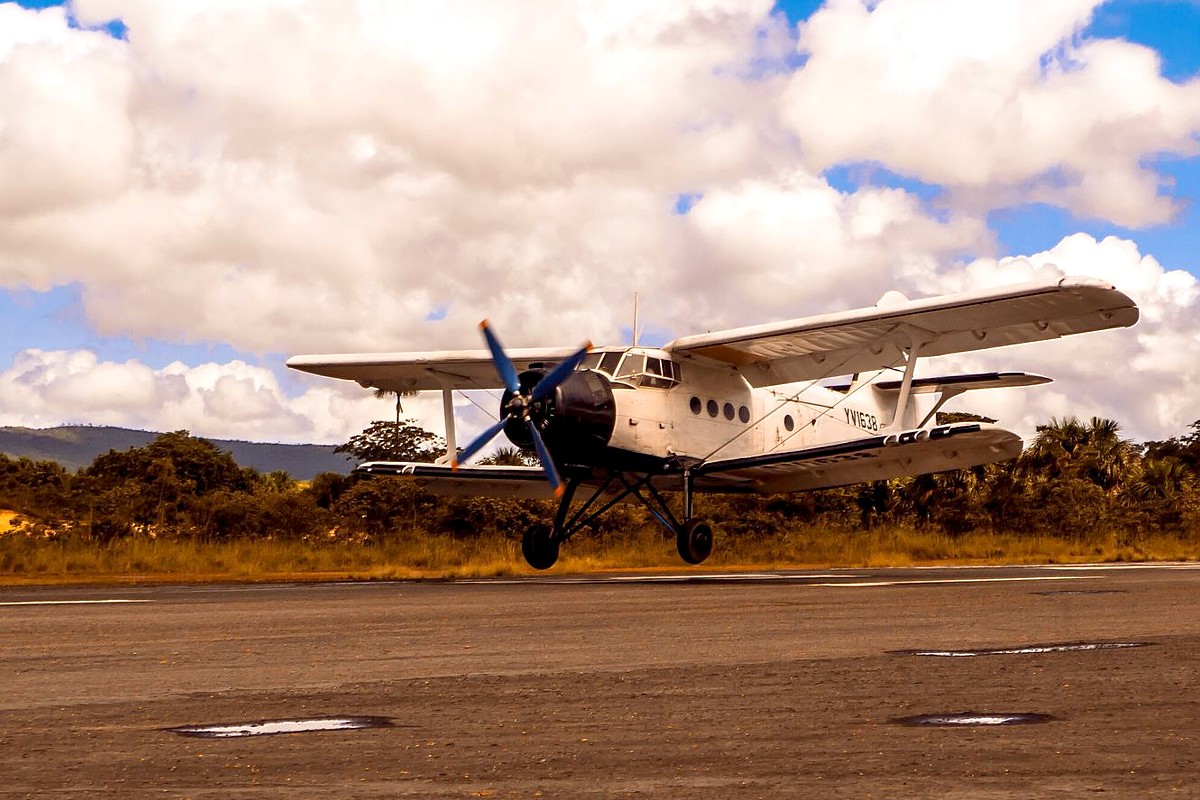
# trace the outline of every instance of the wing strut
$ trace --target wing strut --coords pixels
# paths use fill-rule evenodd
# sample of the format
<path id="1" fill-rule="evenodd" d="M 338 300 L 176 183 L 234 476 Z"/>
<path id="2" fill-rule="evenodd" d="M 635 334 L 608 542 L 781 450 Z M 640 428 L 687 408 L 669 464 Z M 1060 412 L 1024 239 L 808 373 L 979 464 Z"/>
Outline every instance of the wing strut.
<path id="1" fill-rule="evenodd" d="M 446 452 L 443 463 L 448 463 L 453 460 L 457 452 L 456 439 L 456 425 L 453 404 L 453 398 L 454 388 L 448 383 L 444 383 L 442 389 L 443 408 L 445 424 L 445 434 Z"/>
<path id="2" fill-rule="evenodd" d="M 896 430 L 902 426 L 905 412 L 910 398 L 916 364 L 922 349 L 937 340 L 936 334 L 906 325 L 907 331 L 910 341 L 907 356 L 907 361 L 893 417 L 886 430 Z"/>

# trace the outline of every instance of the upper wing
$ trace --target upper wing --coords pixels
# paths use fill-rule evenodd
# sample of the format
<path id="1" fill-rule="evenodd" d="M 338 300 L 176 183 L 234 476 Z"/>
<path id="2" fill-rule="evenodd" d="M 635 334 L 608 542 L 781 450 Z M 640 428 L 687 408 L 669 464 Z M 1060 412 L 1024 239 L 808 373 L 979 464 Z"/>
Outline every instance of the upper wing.
<path id="1" fill-rule="evenodd" d="M 663 348 L 679 356 L 701 357 L 736 366 L 752 386 L 760 387 L 880 369 L 900 364 L 914 336 L 928 341 L 920 349 L 920 356 L 933 356 L 1057 338 L 1071 334 L 1134 325 L 1139 315 L 1135 302 L 1109 284 L 1087 278 L 1066 278 L 1050 283 L 1030 283 L 913 301 L 681 338 Z"/>
<path id="2" fill-rule="evenodd" d="M 871 436 L 788 451 L 777 451 L 754 456 L 709 461 L 693 469 L 696 490 L 715 492 L 785 492 L 818 489 L 963 468 L 1012 459 L 1020 454 L 1023 442 L 1016 434 L 990 424 L 973 422 L 952 424 L 885 435 Z"/>
<path id="3" fill-rule="evenodd" d="M 288 358 L 287 365 L 291 368 L 323 376 L 356 381 L 364 387 L 403 392 L 420 390 L 453 389 L 491 389 L 504 387 L 489 352 L 485 350 L 364 354 L 299 355 Z M 558 362 L 573 355 L 579 348 L 527 348 L 507 351 L 517 370 L 522 371 L 539 362 Z"/>

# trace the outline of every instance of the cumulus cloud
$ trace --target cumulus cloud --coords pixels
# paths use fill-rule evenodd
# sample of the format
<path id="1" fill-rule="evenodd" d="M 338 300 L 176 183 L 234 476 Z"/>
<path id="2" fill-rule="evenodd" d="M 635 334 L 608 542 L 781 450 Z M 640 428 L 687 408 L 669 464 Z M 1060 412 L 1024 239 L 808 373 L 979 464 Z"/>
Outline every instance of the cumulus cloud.
<path id="1" fill-rule="evenodd" d="M 1044 201 L 1127 225 L 1162 221 L 1174 208 L 1145 160 L 1160 152 L 1193 153 L 1200 124 L 1200 81 L 1177 85 L 1161 78 L 1154 54 L 1127 42 L 1081 38 L 1095 0 L 1043 4 L 1032 0 L 832 0 L 795 32 L 767 0 L 532 0 L 514 5 L 462 0 L 428 4 L 286 0 L 166 3 L 155 0 L 75 0 L 72 8 L 85 27 L 119 17 L 129 27 L 126 41 L 67 25 L 62 11 L 0 8 L 0 288 L 82 286 L 82 316 L 100 335 L 228 343 L 244 353 L 477 348 L 475 323 L 488 316 L 510 346 L 618 341 L 636 290 L 651 326 L 677 335 L 870 304 L 890 288 L 920 295 L 1018 279 L 1050 265 L 1108 278 L 1143 301 L 1146 321 L 1121 354 L 1162 380 L 1154 402 L 1138 400 L 1135 423 L 1144 435 L 1173 435 L 1186 411 L 1188 386 L 1167 374 L 1168 355 L 1195 340 L 1195 282 L 1185 273 L 1167 273 L 1131 242 L 1067 240 L 1049 254 L 998 261 L 984 211 L 1013 203 Z M 85 351 L 55 353 L 30 349 L 4 374 L 0 416 L 18 424 L 49 424 L 70 419 L 283 440 L 339 441 L 389 411 L 356 386 L 321 381 L 291 393 L 266 369 L 237 362 L 166 367 L 102 363 Z M 821 173 L 830 166 L 867 161 L 948 189 L 937 205 L 901 189 L 837 190 Z M 1077 351 L 1049 348 L 1042 364 L 1061 379 L 1064 399 L 1089 386 L 1104 408 L 1124 409 L 1076 364 Z M 436 398 L 410 402 L 432 430 L 441 430 Z M 807 61 L 790 75 L 780 69 L 798 45 Z M 686 216 L 675 212 L 675 197 L 700 196 Z"/>
<path id="2" fill-rule="evenodd" d="M 689 261 L 690 279 L 704 290 L 684 296 L 694 320 L 712 328 L 760 323 L 769 318 L 784 319 L 824 310 L 872 305 L 889 289 L 903 288 L 918 276 L 934 272 L 962 255 L 988 249 L 991 236 L 977 216 L 953 215 L 943 221 L 930 216 L 915 196 L 899 190 L 866 188 L 852 193 L 839 192 L 823 180 L 798 170 L 774 180 L 752 180 L 707 194 L 687 216 L 687 237 L 697 256 Z"/>
<path id="3" fill-rule="evenodd" d="M 1133 242 L 1111 237 L 1099 241 L 1083 233 L 1068 237 L 1050 250 L 1026 257 L 975 260 L 960 271 L 944 276 L 943 289 L 954 290 L 1068 275 L 1097 277 L 1114 283 L 1138 303 L 1142 316 L 1135 328 L 1109 331 L 989 352 L 939 359 L 939 365 L 969 370 L 1016 369 L 1044 374 L 1057 382 L 1048 386 L 1016 391 L 994 391 L 965 396 L 954 405 L 998 418 L 1027 436 L 1050 416 L 1104 416 L 1123 423 L 1127 434 L 1143 440 L 1181 435 L 1200 414 L 1195 399 L 1200 391 L 1200 378 L 1195 369 L 1195 354 L 1200 352 L 1200 280 L 1185 271 L 1165 270 L 1154 258 L 1141 254 Z"/>
<path id="4" fill-rule="evenodd" d="M 72 207 L 121 194 L 128 186 L 133 145 L 133 127 L 128 108 L 134 82 L 122 45 L 102 33 L 69 30 L 61 7 L 32 13 L 9 3 L 0 4 L 0 175 L 0 214 L 8 217 L 29 215 L 58 208 Z"/>
<path id="5" fill-rule="evenodd" d="M 769 14 L 770 2 L 591 3 L 528 2 L 514 6 L 462 1 L 423 7 L 382 3 L 301 2 L 170 4 L 132 0 L 79 0 L 74 7 L 84 23 L 119 17 L 128 25 L 128 44 L 121 43 L 128 97 L 96 100 L 133 130 L 133 153 L 113 149 L 127 166 L 128 184 L 89 204 L 60 204 L 0 222 L 0 283 L 40 287 L 82 280 L 87 318 L 101 333 L 227 341 L 251 350 L 461 346 L 472 342 L 474 324 L 486 313 L 518 342 L 565 334 L 568 340 L 616 335 L 611 307 L 627 308 L 633 291 L 659 288 L 659 273 L 677 260 L 671 199 L 681 191 L 770 169 L 789 146 L 770 123 L 772 82 L 743 78 L 752 61 L 787 44 L 786 24 Z M 53 124 L 62 135 L 85 140 L 91 121 L 82 112 L 61 108 Z M 40 51 L 55 54 L 76 38 L 100 36 L 60 27 L 35 42 Z M 9 148 L 14 161 L 39 164 L 47 155 L 32 138 Z M 86 94 L 97 76 L 44 64 L 46 80 L 80 79 Z"/>
<path id="6" fill-rule="evenodd" d="M 10 368 L 0 373 L 0 425 L 48 427 L 64 424 L 97 424 L 155 430 L 188 430 L 199 436 L 299 443 L 341 443 L 376 419 L 392 419 L 394 412 L 393 400 L 376 398 L 349 384 L 301 379 L 302 391 L 288 391 L 270 369 L 237 361 L 189 366 L 176 362 L 157 370 L 135 360 L 120 362 L 102 361 L 88 350 L 62 351 L 25 350 L 17 354 Z M 404 399 L 405 417 L 414 419 L 428 430 L 443 433 L 440 398 L 429 396 Z M 488 421 L 468 411 L 463 436 L 477 432 Z M 465 408 L 470 402 L 461 396 L 456 401 Z"/>
<path id="7" fill-rule="evenodd" d="M 1033 200 L 1060 205 L 1085 218 L 1101 218 L 1132 226 L 1165 222 L 1175 204 L 1161 192 L 1160 179 L 1144 162 L 1151 155 L 1168 152 L 1195 155 L 1200 149 L 1200 77 L 1180 86 L 1162 77 L 1159 55 L 1148 48 L 1125 41 L 1088 39 L 1081 35 L 1100 0 L 970 2 L 955 0 L 831 0 L 800 29 L 799 46 L 808 63 L 793 75 L 783 99 L 785 119 L 801 140 L 809 163 L 818 169 L 845 162 L 878 162 L 900 173 L 957 191 L 960 200 L 982 209 Z"/>

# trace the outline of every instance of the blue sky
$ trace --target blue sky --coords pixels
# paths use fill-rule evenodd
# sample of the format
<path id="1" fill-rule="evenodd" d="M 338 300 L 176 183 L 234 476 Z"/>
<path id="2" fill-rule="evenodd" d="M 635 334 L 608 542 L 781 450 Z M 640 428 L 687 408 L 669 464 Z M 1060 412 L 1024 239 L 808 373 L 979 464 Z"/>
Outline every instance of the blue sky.
<path id="1" fill-rule="evenodd" d="M 287 308 L 275 309 L 270 303 L 293 290 L 300 297 L 305 297 L 294 278 L 300 273 L 292 273 L 292 279 L 266 269 L 262 273 L 262 285 L 269 288 L 270 301 L 264 296 L 262 317 L 256 319 L 256 305 L 240 294 L 235 286 L 214 306 L 205 305 L 208 300 L 196 297 L 196 319 L 204 324 L 173 324 L 168 314 L 166 319 L 153 319 L 143 304 L 151 306 L 169 302 L 163 297 L 172 293 L 172 284 L 166 283 L 157 288 L 155 282 L 146 282 L 140 295 L 131 286 L 126 267 L 117 260 L 103 267 L 77 266 L 76 261 L 88 258 L 88 250 L 84 247 L 53 255 L 56 261 L 42 265 L 34 263 L 40 255 L 30 255 L 33 249 L 24 249 L 32 237 L 45 234 L 31 234 L 30 230 L 42 229 L 22 227 L 30 220 L 19 211 L 12 219 L 13 225 L 9 228 L 0 228 L 0 259 L 8 258 L 8 264 L 14 265 L 7 271 L 0 270 L 0 313 L 7 321 L 4 334 L 0 340 L 0 373 L 23 351 L 34 350 L 75 351 L 86 350 L 95 355 L 98 361 L 133 363 L 151 373 L 160 373 L 176 360 L 189 368 L 204 365 L 227 365 L 234 362 L 241 362 L 248 366 L 234 369 L 253 391 L 260 392 L 268 390 L 279 393 L 272 401 L 281 406 L 275 414 L 304 414 L 293 402 L 307 396 L 314 404 L 312 384 L 289 373 L 282 366 L 283 360 L 292 349 L 313 349 L 313 343 L 323 342 L 312 325 L 306 325 L 307 319 L 317 323 L 319 316 L 311 309 L 295 308 L 295 319 L 289 320 Z M 1075 234 L 1086 234 L 1099 241 L 1109 236 L 1134 242 L 1142 255 L 1151 255 L 1166 271 L 1179 270 L 1200 277 L 1200 204 L 1196 203 L 1196 198 L 1200 197 L 1200 157 L 1194 155 L 1195 145 L 1199 143 L 1198 132 L 1193 131 L 1193 150 L 1186 153 L 1176 149 L 1163 152 L 1148 150 L 1139 154 L 1140 167 L 1157 175 L 1160 182 L 1159 194 L 1172 200 L 1177 206 L 1177 212 L 1171 218 L 1149 223 L 1128 224 L 1128 219 L 1139 216 L 1125 214 L 1126 222 L 1121 222 L 1121 213 L 1105 211 L 1110 207 L 1103 204 L 1076 204 L 1055 200 L 1009 201 L 974 212 L 974 221 L 964 221 L 960 204 L 961 193 L 933 178 L 930 171 L 921 167 L 919 158 L 915 161 L 911 154 L 889 155 L 886 149 L 881 149 L 877 158 L 832 156 L 829 163 L 822 163 L 817 175 L 846 198 L 866 197 L 873 188 L 890 188 L 904 192 L 906 197 L 910 197 L 929 222 L 922 224 L 936 228 L 934 237 L 940 241 L 927 252 L 930 258 L 957 259 L 962 262 L 984 255 L 1029 255 L 1055 248 L 1065 237 Z M 1091 15 L 1091 23 L 1073 37 L 1076 42 L 1084 40 L 1117 40 L 1137 43 L 1154 50 L 1162 61 L 1160 77 L 1177 86 L 1188 86 L 1200 73 L 1200 1 L 1115 0 L 1096 7 Z M 477 313 L 473 307 L 468 309 L 469 303 L 455 294 L 454 283 L 445 281 L 428 270 L 422 275 L 417 272 L 402 280 L 396 276 L 392 285 L 396 291 L 413 290 L 415 294 L 402 300 L 382 298 L 386 290 L 365 290 L 372 303 L 378 303 L 377 310 L 363 315 L 372 320 L 372 331 L 383 331 L 384 336 L 367 337 L 366 332 L 362 336 L 367 342 L 378 341 L 386 336 L 395 336 L 395 343 L 380 344 L 377 349 L 436 349 L 446 342 L 453 342 L 461 348 L 460 340 L 450 330 L 452 326 L 461 325 L 463 316 Z M 259 78 L 247 77 L 243 93 L 227 80 L 228 76 L 215 76 L 214 70 L 220 70 L 221 64 L 215 61 L 207 74 L 200 72 L 184 87 L 194 113 L 199 114 L 198 109 L 212 109 L 209 118 L 193 131 L 194 140 L 193 155 L 205 153 L 203 142 L 209 142 L 213 128 L 228 126 L 228 132 L 220 134 L 222 142 L 233 142 L 240 137 L 259 137 L 259 127 L 248 133 L 238 127 L 238 115 L 246 113 L 245 109 L 255 109 L 254 100 L 246 101 L 246 97 L 253 97 L 253 83 Z M 715 168 L 708 170 L 698 169 L 690 183 L 681 181 L 677 195 L 666 191 L 667 204 L 673 196 L 674 211 L 679 218 L 688 218 L 688 223 L 700 228 L 714 223 L 722 210 L 721 199 L 743 190 L 746 185 L 730 181 L 727 176 L 737 171 L 732 166 L 723 173 Z M 150 44 L 171 27 L 165 24 L 156 27 L 155 14 L 166 14 L 167 11 L 147 12 L 142 24 L 137 18 L 109 20 L 99 20 L 95 23 L 85 23 L 93 30 L 100 30 L 115 40 L 113 53 L 123 53 L 122 48 L 142 42 Z M 653 315 L 656 307 L 664 309 L 659 319 L 649 319 L 647 324 L 655 339 L 664 339 L 692 331 L 678 329 L 683 324 L 678 319 L 686 319 L 686 313 L 677 319 L 667 315 L 665 297 L 671 295 L 672 280 L 656 276 L 648 282 L 655 285 L 642 289 L 649 295 L 649 302 L 643 300 L 643 309 L 649 306 L 649 313 Z M 155 59 L 166 59 L 151 70 L 143 65 L 131 73 L 135 92 L 147 73 L 156 72 L 164 83 L 177 78 L 188 69 L 188 65 L 183 55 L 179 61 L 170 61 L 170 48 L 141 47 L 134 58 Z M 322 210 L 339 204 L 345 192 L 331 193 L 328 199 L 316 198 L 304 215 L 294 221 L 277 221 L 281 225 L 291 225 L 282 229 L 299 241 L 304 237 L 304 231 L 319 230 L 319 226 L 329 221 L 322 216 Z M 270 229 L 279 217 L 269 216 L 269 222 L 258 226 L 259 230 L 234 238 L 246 243 L 246 250 L 235 256 L 236 265 L 224 267 L 223 275 L 233 272 L 241 272 L 248 276 L 259 276 L 259 268 L 256 259 L 263 247 L 274 247 L 253 240 L 264 229 Z M 455 251 L 448 259 L 462 259 L 463 264 L 487 264 L 487 254 L 464 251 L 463 236 L 441 236 L 433 250 L 427 249 L 423 252 L 441 253 Z M 0 418 L 6 423 L 27 423 L 31 425 L 46 425 L 55 421 L 54 413 L 48 410 L 43 414 L 31 414 L 28 409 L 6 408 L 0 402 Z M 776 7 L 776 12 L 783 12 L 792 25 L 803 22 L 822 7 L 821 2 L 783 0 Z M 263 438 L 303 438 L 300 429 L 272 429 L 269 421 L 264 418 L 255 427 L 248 422 L 234 431 Z M 546 327 L 540 331 L 531 326 L 527 331 L 516 333 L 515 338 L 527 337 L 522 344 L 543 343 L 560 343 L 541 341 L 548 331 L 571 330 L 574 337 L 574 327 L 547 313 Z M 348 278 L 346 282 L 324 285 L 308 292 L 307 296 L 327 295 L 331 298 L 319 308 L 327 308 L 341 301 L 336 297 L 353 289 L 353 279 Z M 636 266 L 638 259 L 646 258 L 648 263 L 658 264 L 662 253 L 639 253 L 634 245 L 616 247 L 632 265 L 630 275 L 644 276 L 647 272 Z M 371 253 L 390 253 L 392 247 L 400 247 L 412 227 L 401 227 L 384 237 L 387 243 L 382 240 L 371 242 Z M 760 307 L 743 309 L 739 312 L 721 311 L 732 321 L 743 323 L 759 314 L 764 317 L 781 313 L 767 301 Z M 544 120 L 530 128 L 522 127 L 525 123 L 517 119 L 512 128 L 517 133 L 505 134 L 502 129 L 484 148 L 501 148 L 506 139 L 519 140 L 524 131 L 548 127 Z M 347 346 L 341 342 L 353 342 L 356 349 L 365 349 L 354 336 L 347 332 L 347 325 L 343 324 L 339 334 L 337 327 L 331 325 L 326 341 L 330 341 L 330 347 L 340 349 Z M 811 301 L 817 304 L 814 312 L 821 308 L 820 302 L 871 302 L 869 296 L 833 292 L 823 301 L 818 297 Z M 431 174 L 435 173 L 447 163 L 456 164 L 468 163 L 468 180 L 474 180 L 474 173 L 481 169 L 475 159 L 480 157 L 477 152 L 465 161 L 461 157 L 447 156 Z M 121 60 L 125 56 L 114 56 L 99 46 L 93 62 L 99 72 L 107 71 L 116 62 L 124 64 Z M 407 205 L 404 212 L 397 212 L 397 217 L 407 213 L 408 218 L 420 219 L 420 225 L 437 225 L 429 220 L 437 217 L 437 211 L 422 212 L 419 206 Z M 443 130 L 431 137 L 412 139 L 419 143 L 412 152 L 432 151 L 447 138 Z M 509 168 L 505 166 L 480 181 L 482 193 L 496 192 L 496 181 L 504 181 Z M 756 157 L 748 149 L 748 154 L 741 156 L 738 169 L 747 169 L 746 175 L 763 175 L 761 164 L 752 164 Z M 243 301 L 247 305 L 239 311 L 243 323 L 230 325 L 228 320 L 218 321 L 223 309 L 238 306 Z M 626 301 L 622 295 L 605 296 L 605 301 L 613 307 L 607 315 L 620 314 L 624 320 Z M 276 116 L 264 116 L 261 128 L 265 130 L 296 110 L 282 107 L 272 111 Z M 147 240 L 153 247 L 161 247 L 163 253 L 172 253 L 177 242 L 168 235 L 161 239 Z M 287 257 L 294 259 L 304 259 L 308 253 L 323 246 L 321 241 L 307 247 L 297 246 Z M 80 138 L 80 163 L 91 164 L 97 161 L 88 149 L 92 145 Z M 603 235 L 589 235 L 581 239 L 587 244 L 564 242 L 566 247 L 591 247 L 592 243 L 612 234 L 610 230 Z M 115 93 L 113 97 L 126 97 L 127 86 L 119 79 L 104 85 Z M 59 5 L 45 0 L 21 0 L 18 5 L 27 8 L 44 8 Z M 800 137 L 800 153 L 817 152 L 818 148 L 810 151 L 802 125 L 789 135 Z M 77 198 L 62 206 L 62 219 L 72 219 L 72 213 L 78 211 L 79 203 Z M 173 265 L 164 260 L 160 268 L 164 271 L 177 270 L 181 279 L 188 274 L 186 264 Z M 258 20 L 250 20 L 251 14 L 246 13 L 247 37 L 262 36 L 262 31 L 252 26 L 259 24 Z M 547 222 L 545 207 L 556 210 L 557 204 L 541 205 L 540 217 L 533 227 L 544 228 L 553 221 Z M 629 331 L 628 324 L 613 323 L 607 330 L 614 336 L 627 336 Z M 380 138 L 363 136 L 361 146 L 376 155 L 376 144 Z M 306 179 L 295 183 L 296 191 L 312 192 L 316 182 Z M 145 425 L 156 425 L 154 409 L 147 409 L 136 419 L 145 420 Z M 748 108 L 724 113 L 735 116 L 745 111 L 748 121 L 763 110 Z M 587 320 L 604 319 L 602 314 L 587 315 L 581 312 L 574 321 L 583 326 Z M 0 114 L 23 115 L 23 109 L 17 106 L 0 106 Z M 590 164 L 588 155 L 572 160 L 568 157 L 566 170 L 577 168 L 571 164 Z M 467 42 L 464 46 L 469 59 L 482 51 L 478 45 Z M 655 174 L 649 177 L 647 186 L 663 187 L 666 180 Z M 121 277 L 103 281 L 90 277 L 102 270 Z M 263 107 L 268 105 L 287 93 L 272 90 L 272 96 L 264 96 Z M 355 275 L 370 272 L 370 266 L 345 266 Z M 787 61 L 801 71 L 805 70 L 805 58 L 794 58 Z M 317 427 L 310 435 L 330 438 L 330 429 Z M 786 156 L 772 156 L 777 158 L 775 169 L 786 170 Z M 983 225 L 987 233 L 981 240 L 978 231 L 972 234 L 972 224 Z M 68 26 L 78 29 L 79 24 L 72 10 L 68 15 Z M 187 310 L 187 297 L 172 297 L 171 302 L 180 303 L 180 308 Z M 162 117 L 170 125 L 179 124 L 179 114 Z M 1172 419 L 1190 414 L 1189 409 L 1174 409 Z M 265 150 L 277 154 L 286 144 L 266 146 Z M 247 207 L 259 207 L 253 203 L 267 203 L 263 197 L 254 196 Z M 553 158 L 554 146 L 565 145 L 561 142 L 553 142 L 544 151 Z M 732 145 L 723 139 L 720 148 L 705 152 L 723 152 Z M 638 241 L 659 241 L 661 236 L 648 234 Z M 428 331 L 428 345 L 413 334 Z M 72 191 L 95 192 L 94 186 L 89 185 L 82 188 L 74 187 Z M 876 278 L 888 275 L 881 267 L 873 267 Z M 702 229 L 701 234 L 709 237 L 708 244 L 713 245 L 712 230 Z M 546 300 L 553 308 L 562 309 L 563 301 Z M 514 245 L 510 235 L 507 246 L 520 252 L 523 245 Z M 528 252 L 540 253 L 539 246 L 529 242 Z M 31 379 L 10 373 L 8 379 L 16 381 Z M 206 399 L 216 390 L 211 385 L 205 384 Z M 71 223 L 63 223 L 69 226 L 62 232 L 66 238 L 72 235 Z M 325 95 L 322 101 L 337 105 L 332 95 Z M 781 137 L 775 137 L 761 147 L 781 142 Z M 477 219 L 488 215 L 488 211 L 478 211 L 473 218 Z M 653 174 L 655 167 L 653 163 L 642 171 Z M 10 241 L 5 242 L 3 230 L 10 230 Z M 74 123 L 64 118 L 60 125 L 70 127 Z M 588 180 L 575 179 L 575 185 L 586 185 Z M 669 228 L 672 223 L 666 219 L 658 223 Z M 1038 25 L 1038 19 L 1029 19 L 1030 27 Z M 262 376 L 258 373 L 246 372 L 250 368 L 262 370 Z M 758 25 L 770 27 L 768 20 L 763 19 Z M 670 252 L 668 245 L 653 245 L 664 248 L 661 252 Z M 98 156 L 102 162 L 108 152 L 99 152 Z M 331 131 L 342 122 L 330 122 Z M 647 108 L 654 114 L 654 103 L 648 103 Z M 181 319 L 187 315 L 176 312 L 175 319 Z M 47 39 L 46 48 L 54 48 L 54 44 Z M 541 112 L 535 105 L 531 110 L 535 115 Z M 537 158 L 527 158 L 523 168 Z M 388 285 L 388 278 L 384 276 L 380 285 Z M 86 4 L 81 4 L 80 13 L 86 13 Z M 87 224 L 101 224 L 89 217 Z M 222 95 L 204 93 L 211 91 L 225 92 Z M 420 42 L 414 42 L 414 51 L 419 50 Z M 478 279 L 462 278 L 468 282 L 473 281 L 478 285 Z M 271 66 L 269 59 L 264 62 L 264 69 Z M 5 212 L 0 202 L 0 220 Z M 497 209 L 503 209 L 505 203 L 496 203 Z M 294 332 L 289 333 L 289 325 L 296 325 Z M 589 119 L 602 119 L 606 115 L 602 114 Z M 631 173 L 643 167 L 629 167 Z M 564 201 L 562 207 L 571 207 L 569 201 Z M 310 120 L 310 127 L 320 128 L 324 123 L 314 126 Z M 1089 208 L 1100 210 L 1089 213 L 1084 210 Z M 556 234 L 553 239 L 562 239 L 563 234 Z M 273 378 L 278 386 L 268 386 Z M 85 78 L 74 72 L 81 83 Z M 565 222 L 563 230 L 570 230 L 569 224 Z M 953 279 L 947 278 L 947 285 L 953 285 Z M 882 0 L 886 2 L 901 2 L 905 0 Z M 174 421 L 163 419 L 164 426 Z M 145 199 L 133 198 L 132 204 Z M 664 152 L 670 157 L 670 145 Z M 193 209 L 198 206 L 193 203 L 186 208 Z M 595 212 L 589 212 L 589 218 L 595 218 Z M 609 254 L 612 248 L 600 248 Z M 710 251 L 717 252 L 719 248 L 709 247 Z M 261 145 L 256 138 L 252 146 Z M 268 191 L 272 185 L 263 189 L 263 195 Z M 384 325 L 390 318 L 392 327 Z M 226 223 L 226 229 L 237 221 Z M 214 49 L 214 53 L 230 51 Z M 462 174 L 458 174 L 456 180 L 462 180 Z M 441 186 L 427 183 L 421 186 Z M 102 113 L 107 109 L 100 108 L 97 113 Z M 402 325 L 401 319 L 411 321 Z M 64 89 L 64 97 L 71 91 Z M 514 320 L 509 329 L 518 324 Z M 212 80 L 211 87 L 204 82 Z M 375 206 L 387 200 L 378 200 Z M 140 300 L 127 299 L 140 296 Z M 144 97 L 154 97 L 151 92 Z M 726 101 L 714 99 L 713 103 Z M 748 124 L 749 131 L 755 124 Z M 0 141 L 0 148 L 7 146 Z M 521 234 L 514 234 L 519 241 Z M 480 102 L 488 102 L 485 96 Z M 48 286 L 53 288 L 30 288 Z M 395 191 L 389 186 L 386 191 Z M 465 36 L 473 33 L 467 30 Z M 183 293 L 181 288 L 175 294 Z M 60 410 L 59 417 L 65 416 Z M 445 98 L 444 94 L 435 97 Z M 313 60 L 319 60 L 315 54 Z M 419 54 L 412 57 L 419 59 Z"/>

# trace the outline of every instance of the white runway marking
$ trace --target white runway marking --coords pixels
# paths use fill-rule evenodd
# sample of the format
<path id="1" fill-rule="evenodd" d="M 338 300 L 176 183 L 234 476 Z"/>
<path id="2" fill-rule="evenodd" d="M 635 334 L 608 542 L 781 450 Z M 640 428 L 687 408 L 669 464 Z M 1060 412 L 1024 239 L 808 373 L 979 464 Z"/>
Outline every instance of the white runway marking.
<path id="1" fill-rule="evenodd" d="M 1079 580 L 1097 579 L 1102 576 L 1086 575 L 1056 575 L 1052 576 L 1031 576 L 1009 577 L 940 579 L 920 579 L 885 581 L 867 581 L 828 583 L 816 583 L 810 585 L 825 587 L 879 587 L 909 585 L 985 583 L 994 582 L 1017 582 Z"/>
<path id="2" fill-rule="evenodd" d="M 662 583 L 735 582 L 790 581 L 849 577 L 844 573 L 783 573 L 737 572 L 733 573 L 704 573 L 649 575 L 623 575 L 576 577 L 561 577 L 549 576 L 545 578 L 532 577 L 521 579 L 456 579 L 451 582 L 457 585 L 564 585 L 626 583 Z"/>
<path id="3" fill-rule="evenodd" d="M 97 599 L 95 600 L 53 600 L 31 601 L 10 601 L 0 602 L 0 606 L 33 606 L 66 605 L 107 604 L 116 604 L 149 603 L 154 601 L 146 599 Z"/>
<path id="4" fill-rule="evenodd" d="M 844 573 L 814 574 L 736 572 L 738 573 L 699 573 L 687 575 L 652 575 L 614 576 L 602 579 L 608 582 L 677 582 L 681 580 L 694 581 L 703 581 L 707 580 L 724 582 L 744 580 L 746 581 L 785 580 L 846 577 Z M 593 581 L 598 579 L 568 579 L 562 582 L 573 581 L 578 582 Z"/>
<path id="5" fill-rule="evenodd" d="M 1200 563 L 1184 562 L 1165 562 L 1163 563 L 1124 563 L 1092 564 L 1044 565 L 1039 568 L 1064 571 L 1079 570 L 1121 570 L 1144 569 L 1187 570 L 1195 570 L 1200 569 Z"/>

